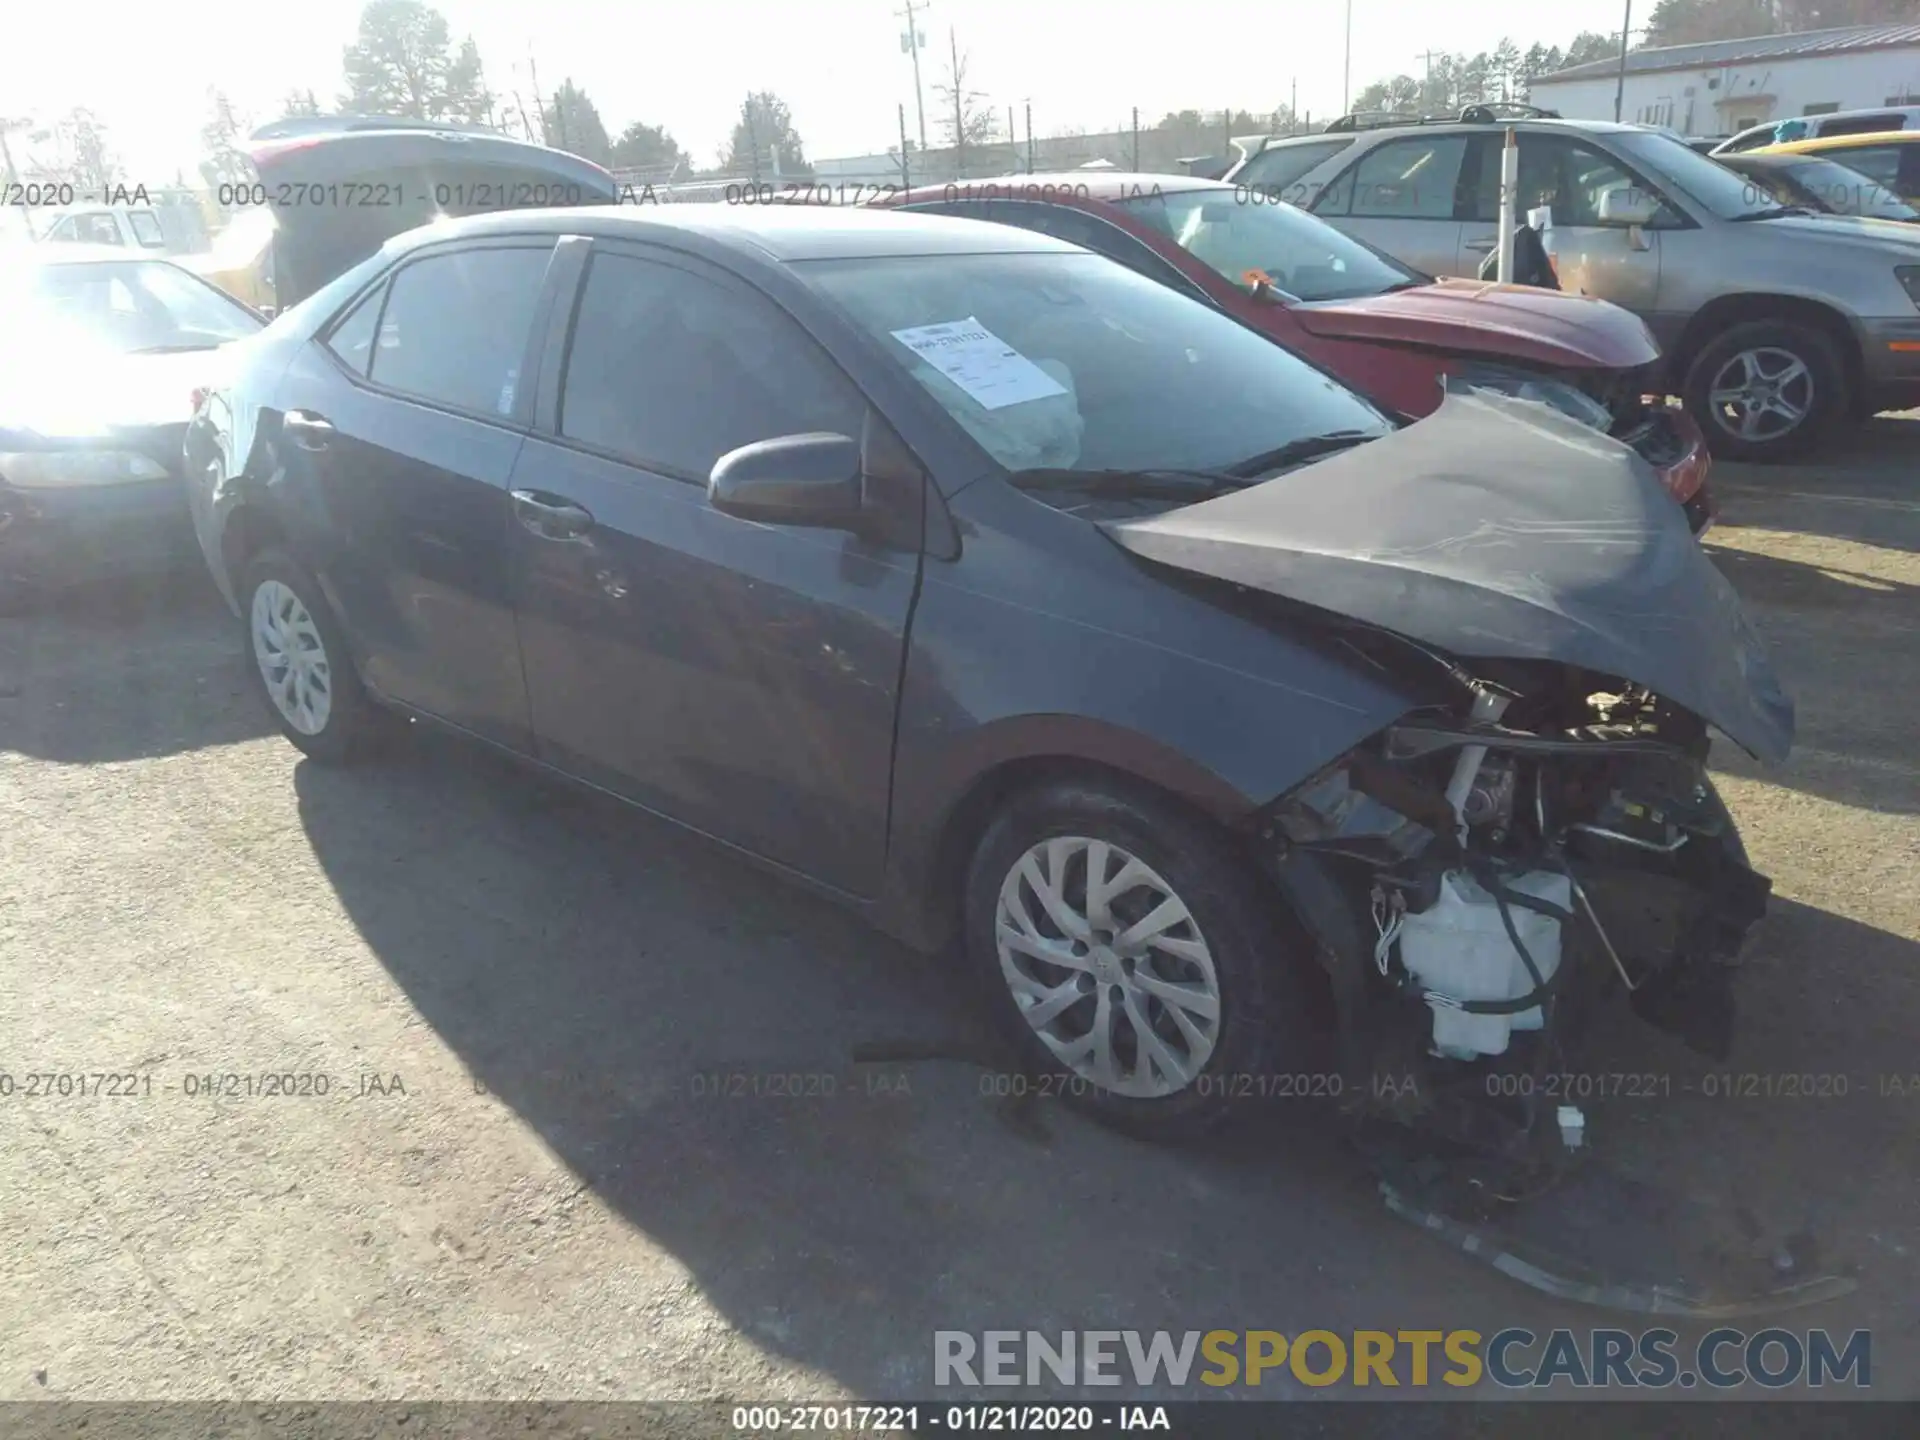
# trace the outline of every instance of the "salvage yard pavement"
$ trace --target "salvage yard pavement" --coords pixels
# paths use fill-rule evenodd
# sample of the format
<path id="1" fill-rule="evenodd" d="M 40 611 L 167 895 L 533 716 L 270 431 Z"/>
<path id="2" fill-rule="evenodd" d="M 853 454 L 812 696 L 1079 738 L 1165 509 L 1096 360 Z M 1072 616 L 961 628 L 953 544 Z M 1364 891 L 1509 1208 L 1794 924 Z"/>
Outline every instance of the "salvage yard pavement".
<path id="1" fill-rule="evenodd" d="M 1050 1099 L 1012 1103 L 1007 1078 L 977 1064 L 966 1000 L 941 973 L 832 908 L 656 823 L 441 740 L 412 735 L 365 769 L 323 771 L 269 731 L 225 612 L 199 576 L 163 591 L 0 622 L 0 1207 L 0 1293 L 15 1299 L 0 1338 L 0 1398 L 819 1398 L 929 1395 L 935 1329 L 1551 1329 L 1637 1322 L 1546 1299 L 1391 1219 L 1321 1101 L 1283 1103 L 1199 1151 L 1148 1148 L 1092 1126 Z M 1777 770 L 1717 751 L 1722 788 L 1777 899 L 1751 953 L 1734 1059 L 1715 1067 L 1620 1012 L 1599 1023 L 1609 1070 L 1666 1076 L 1662 1094 L 1612 1094 L 1587 1104 L 1590 1142 L 1679 1190 L 1770 1217 L 1749 1243 L 1817 1245 L 1822 1263 L 1856 1268 L 1858 1290 L 1780 1323 L 1874 1332 L 1874 1394 L 1920 1397 L 1920 834 L 1920 417 L 1875 420 L 1820 463 L 1715 471 L 1725 515 L 1707 541 L 1771 645 L 1800 711 L 1796 754 Z M 855 1066 L 860 1046 L 897 1058 Z"/>

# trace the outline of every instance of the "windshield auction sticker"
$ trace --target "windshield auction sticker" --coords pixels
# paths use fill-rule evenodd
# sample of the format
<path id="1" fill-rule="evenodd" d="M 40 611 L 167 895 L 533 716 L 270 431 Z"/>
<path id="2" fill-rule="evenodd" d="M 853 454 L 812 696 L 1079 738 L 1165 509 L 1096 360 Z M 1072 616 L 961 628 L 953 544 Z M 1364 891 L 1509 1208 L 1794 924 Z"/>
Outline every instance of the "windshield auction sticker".
<path id="1" fill-rule="evenodd" d="M 1067 390 L 1028 358 L 990 332 L 974 318 L 891 331 L 891 335 L 989 411 L 1034 400 L 1065 395 Z"/>

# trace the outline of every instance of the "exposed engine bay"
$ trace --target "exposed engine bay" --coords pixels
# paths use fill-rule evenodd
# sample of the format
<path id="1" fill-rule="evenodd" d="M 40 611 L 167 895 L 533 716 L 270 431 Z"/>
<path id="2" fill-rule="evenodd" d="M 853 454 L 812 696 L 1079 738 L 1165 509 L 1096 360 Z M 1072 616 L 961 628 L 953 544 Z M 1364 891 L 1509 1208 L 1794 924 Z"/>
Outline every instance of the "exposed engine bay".
<path id="1" fill-rule="evenodd" d="M 1771 883 L 1748 867 L 1736 832 L 1703 770 L 1708 738 L 1700 721 L 1633 686 L 1604 688 L 1601 677 L 1563 666 L 1507 666 L 1501 680 L 1460 675 L 1463 715 L 1421 713 L 1350 752 L 1273 805 L 1261 828 L 1277 879 L 1316 940 L 1336 993 L 1346 1094 L 1362 1107 L 1501 1158 L 1536 1181 L 1583 1141 L 1584 1119 L 1575 1106 L 1546 1107 L 1549 1084 L 1488 1085 L 1490 1068 L 1539 1077 L 1566 1069 L 1565 1040 L 1585 1009 L 1623 993 L 1638 1014 L 1711 1057 L 1725 1059 L 1734 1029 L 1730 974 L 1749 930 L 1764 913 Z"/>

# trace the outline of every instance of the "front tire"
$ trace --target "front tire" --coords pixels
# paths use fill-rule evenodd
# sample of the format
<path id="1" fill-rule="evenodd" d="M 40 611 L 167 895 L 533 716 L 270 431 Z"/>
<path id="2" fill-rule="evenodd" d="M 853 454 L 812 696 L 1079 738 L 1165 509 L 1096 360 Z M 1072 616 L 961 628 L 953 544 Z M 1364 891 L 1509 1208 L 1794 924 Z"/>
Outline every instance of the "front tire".
<path id="1" fill-rule="evenodd" d="M 281 733 L 306 755 L 325 764 L 343 763 L 364 750 L 378 718 L 357 677 L 345 640 L 317 582 L 305 568 L 283 551 L 270 548 L 252 557 L 245 568 L 239 595 L 246 657 L 258 681 L 260 693 Z"/>
<path id="2" fill-rule="evenodd" d="M 1289 1069 L 1299 1069 L 1302 1052 L 1285 1040 L 1303 1036 L 1303 1012 L 1296 958 L 1280 951 L 1286 932 L 1278 906 L 1223 834 L 1170 802 L 1120 782 L 1056 781 L 1018 795 L 1003 807 L 980 839 L 966 880 L 964 926 L 967 952 L 1021 1058 L 1100 1120 L 1143 1138 L 1172 1141 L 1196 1138 L 1224 1120 L 1235 1098 L 1264 1093 L 1268 1056 L 1288 1050 Z"/>
<path id="3" fill-rule="evenodd" d="M 1852 408 L 1843 364 L 1831 341 L 1816 329 L 1791 321 L 1757 321 L 1730 326 L 1704 346 L 1688 367 L 1683 389 L 1686 406 L 1702 428 L 1713 455 L 1728 459 L 1765 462 L 1800 456 Z"/>

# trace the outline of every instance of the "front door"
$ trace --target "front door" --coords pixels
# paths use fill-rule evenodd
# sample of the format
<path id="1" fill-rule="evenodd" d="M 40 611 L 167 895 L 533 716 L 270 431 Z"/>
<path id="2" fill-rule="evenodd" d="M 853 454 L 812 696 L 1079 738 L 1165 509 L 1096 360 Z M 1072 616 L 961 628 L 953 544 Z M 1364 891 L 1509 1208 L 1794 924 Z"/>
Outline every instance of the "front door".
<path id="1" fill-rule="evenodd" d="M 316 508 L 310 518 L 337 542 L 309 556 L 353 644 L 364 679 L 378 692 L 514 749 L 530 748 L 527 706 L 509 589 L 509 478 L 524 439 L 526 405 L 520 378 L 552 248 L 550 241 L 436 250 L 406 263 L 293 362 L 277 393 L 290 494 Z"/>
<path id="2" fill-rule="evenodd" d="M 1665 207 L 1652 225 L 1634 229 L 1600 220 L 1601 197 L 1613 189 L 1634 189 L 1658 195 L 1607 153 L 1573 135 L 1522 130 L 1520 137 L 1518 223 L 1535 207 L 1551 207 L 1556 270 L 1562 290 L 1611 301 L 1651 321 L 1658 307 L 1662 239 L 1682 222 L 1677 212 Z M 1462 241 L 1476 263 L 1498 244 L 1499 137 L 1482 138 L 1471 216 Z"/>
<path id="3" fill-rule="evenodd" d="M 861 439 L 869 422 L 865 398 L 792 319 L 757 291 L 693 260 L 596 243 L 573 324 L 552 433 L 532 436 L 514 468 L 514 586 L 538 754 L 551 763 L 715 836 L 855 895 L 876 894 L 884 862 L 898 680 L 920 564 L 917 524 L 907 541 L 889 544 L 834 530 L 761 525 L 724 515 L 707 504 L 706 480 L 716 459 L 743 444 L 793 434 L 827 431 Z"/>

